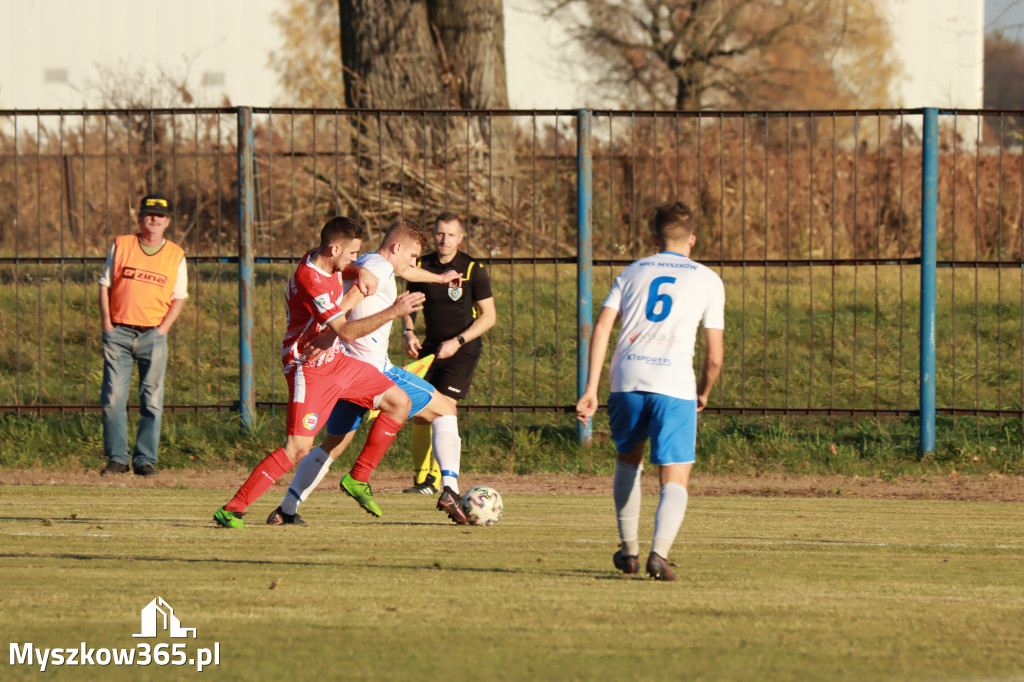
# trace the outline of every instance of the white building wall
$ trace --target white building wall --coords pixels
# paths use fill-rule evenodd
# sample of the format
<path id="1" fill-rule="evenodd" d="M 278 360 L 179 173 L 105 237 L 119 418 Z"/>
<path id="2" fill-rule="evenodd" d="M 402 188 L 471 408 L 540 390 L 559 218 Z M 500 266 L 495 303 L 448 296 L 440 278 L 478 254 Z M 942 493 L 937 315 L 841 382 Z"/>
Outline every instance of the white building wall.
<path id="1" fill-rule="evenodd" d="M 903 77 L 896 85 L 894 106 L 981 109 L 983 100 L 984 56 L 984 32 L 985 20 L 983 0 L 888 0 L 897 53 L 903 67 Z"/>
<path id="2" fill-rule="evenodd" d="M 85 84 L 98 78 L 95 65 L 141 67 L 156 75 L 158 67 L 179 76 L 189 67 L 189 83 L 199 105 L 221 105 L 225 96 L 235 105 L 264 106 L 283 103 L 274 73 L 268 65 L 269 53 L 281 43 L 271 13 L 284 7 L 281 0 L 0 0 L 0 108 L 76 108 L 101 104 L 86 99 Z M 982 107 L 984 0 L 879 0 L 888 3 L 904 77 L 894 90 L 892 106 Z M 506 0 L 506 45 L 511 106 L 525 108 L 571 108 L 602 103 L 585 101 L 582 90 L 572 82 L 584 66 L 565 66 L 560 47 L 565 33 L 541 20 L 537 0 Z M 205 80 L 222 78 L 223 85 L 202 85 Z"/>
<path id="3" fill-rule="evenodd" d="M 275 75 L 268 66 L 269 52 L 279 44 L 278 32 L 270 14 L 283 4 L 277 0 L 0 0 L 0 108 L 74 108 L 100 105 L 85 87 L 99 78 L 98 65 L 134 71 L 140 68 L 155 76 L 161 69 L 180 78 L 188 72 L 188 83 L 198 105 L 219 106 L 227 96 L 233 104 L 264 106 L 273 104 L 278 92 Z"/>

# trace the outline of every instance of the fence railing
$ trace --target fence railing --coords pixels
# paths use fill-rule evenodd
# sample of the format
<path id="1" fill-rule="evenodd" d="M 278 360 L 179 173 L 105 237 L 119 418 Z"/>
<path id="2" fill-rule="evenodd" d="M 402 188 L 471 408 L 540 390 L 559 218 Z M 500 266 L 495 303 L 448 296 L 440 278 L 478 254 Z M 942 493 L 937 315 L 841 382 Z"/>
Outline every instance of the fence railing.
<path id="1" fill-rule="evenodd" d="M 282 290 L 299 256 L 311 246 L 328 215 L 357 215 L 369 228 L 371 249 L 388 223 L 400 214 L 428 224 L 443 209 L 466 216 L 469 251 L 490 267 L 498 310 L 465 412 L 557 414 L 571 411 L 584 374 L 590 321 L 618 270 L 649 251 L 645 223 L 653 204 L 677 197 L 691 204 L 699 217 L 695 257 L 719 271 L 727 287 L 726 368 L 707 413 L 784 419 L 921 418 L 921 451 L 934 449 L 934 416 L 1024 418 L 1024 318 L 1022 112 L 911 110 L 776 112 L 424 111 L 240 108 L 208 109 L 0 111 L 0 328 L 0 410 L 23 413 L 98 411 L 101 359 L 96 279 L 110 240 L 133 229 L 132 212 L 139 196 L 154 189 L 171 195 L 178 209 L 168 237 L 187 248 L 191 298 L 173 333 L 165 403 L 169 411 L 238 410 L 246 422 L 258 408 L 283 406 L 287 391 L 279 376 L 278 345 L 284 329 Z"/>

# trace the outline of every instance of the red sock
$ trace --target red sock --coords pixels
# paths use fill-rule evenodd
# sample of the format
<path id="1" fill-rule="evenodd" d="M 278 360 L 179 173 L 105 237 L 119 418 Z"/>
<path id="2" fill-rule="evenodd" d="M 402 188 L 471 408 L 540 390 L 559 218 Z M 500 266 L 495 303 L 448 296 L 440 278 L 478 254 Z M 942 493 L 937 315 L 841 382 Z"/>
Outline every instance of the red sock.
<path id="1" fill-rule="evenodd" d="M 371 474 L 382 459 L 387 449 L 394 440 L 403 424 L 384 413 L 380 413 L 369 432 L 365 443 L 350 472 L 353 479 L 364 482 L 368 481 Z"/>
<path id="2" fill-rule="evenodd" d="M 282 448 L 278 448 L 257 465 L 246 481 L 239 489 L 232 499 L 224 508 L 230 511 L 241 513 L 245 512 L 247 506 L 258 499 L 280 478 L 293 466 Z"/>

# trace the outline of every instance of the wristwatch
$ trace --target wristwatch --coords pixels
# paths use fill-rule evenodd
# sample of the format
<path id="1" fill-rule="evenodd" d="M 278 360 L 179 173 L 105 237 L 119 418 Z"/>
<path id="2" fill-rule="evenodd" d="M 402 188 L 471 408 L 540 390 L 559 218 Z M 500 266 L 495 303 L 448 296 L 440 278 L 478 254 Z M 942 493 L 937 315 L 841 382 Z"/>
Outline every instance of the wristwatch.
<path id="1" fill-rule="evenodd" d="M 460 346 L 465 345 L 466 341 L 462 335 L 458 335 L 455 339 L 459 342 Z"/>
<path id="2" fill-rule="evenodd" d="M 403 334 L 406 334 L 412 332 L 414 333 L 416 331 L 412 328 L 407 328 L 403 330 Z"/>

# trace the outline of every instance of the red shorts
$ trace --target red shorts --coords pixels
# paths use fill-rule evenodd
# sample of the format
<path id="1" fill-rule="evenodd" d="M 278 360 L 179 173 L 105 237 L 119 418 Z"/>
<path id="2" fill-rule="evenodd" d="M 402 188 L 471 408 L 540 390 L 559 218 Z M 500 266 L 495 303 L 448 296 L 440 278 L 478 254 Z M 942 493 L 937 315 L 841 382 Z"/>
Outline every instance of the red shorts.
<path id="1" fill-rule="evenodd" d="M 339 400 L 345 400 L 367 408 L 373 408 L 375 399 L 396 384 L 370 364 L 340 354 L 337 358 L 326 365 L 317 367 L 303 366 L 285 374 L 289 387 L 289 402 L 286 423 L 287 434 L 313 437 L 327 421 L 335 403 Z"/>

